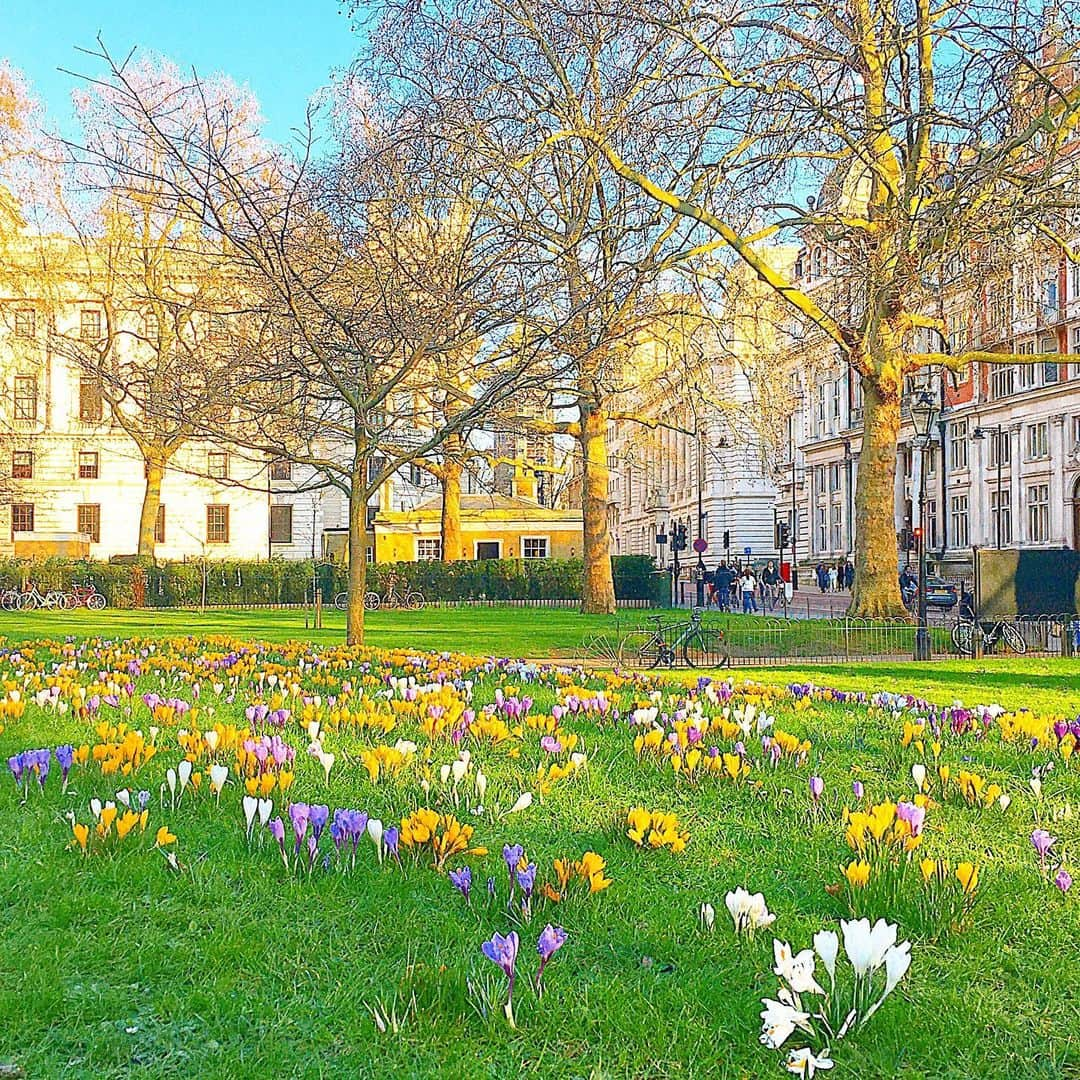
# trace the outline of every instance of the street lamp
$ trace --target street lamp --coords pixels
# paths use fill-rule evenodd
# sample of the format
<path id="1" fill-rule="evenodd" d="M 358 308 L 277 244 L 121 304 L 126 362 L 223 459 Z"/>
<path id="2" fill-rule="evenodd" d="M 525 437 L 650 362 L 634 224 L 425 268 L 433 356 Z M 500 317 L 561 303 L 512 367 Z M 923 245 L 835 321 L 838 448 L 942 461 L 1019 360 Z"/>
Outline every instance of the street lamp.
<path id="1" fill-rule="evenodd" d="M 1002 445 L 1003 431 L 1002 424 L 985 426 L 977 426 L 972 433 L 972 439 L 981 440 L 988 436 L 993 436 L 996 460 L 996 497 L 995 531 L 996 549 L 1001 550 L 1003 543 L 1002 468 L 1003 449 Z"/>
<path id="2" fill-rule="evenodd" d="M 916 633 L 914 659 L 919 660 L 929 660 L 931 653 L 931 646 L 927 620 L 926 584 L 925 488 L 925 477 L 928 451 L 932 431 L 939 409 L 937 402 L 929 392 L 921 390 L 911 407 L 911 416 L 920 452 L 920 470 L 918 495 L 919 517 L 918 544 L 918 588 L 917 593 L 918 615 L 918 625 Z"/>

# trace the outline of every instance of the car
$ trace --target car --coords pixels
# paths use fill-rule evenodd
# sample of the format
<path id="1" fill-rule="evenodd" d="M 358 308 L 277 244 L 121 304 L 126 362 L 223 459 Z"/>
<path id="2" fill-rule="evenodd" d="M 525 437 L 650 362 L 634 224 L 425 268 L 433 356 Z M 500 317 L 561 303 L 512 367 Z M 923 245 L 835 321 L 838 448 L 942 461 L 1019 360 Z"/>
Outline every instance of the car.
<path id="1" fill-rule="evenodd" d="M 937 577 L 928 576 L 926 580 L 926 602 L 928 606 L 951 609 L 958 603 L 959 593 L 956 584 Z"/>

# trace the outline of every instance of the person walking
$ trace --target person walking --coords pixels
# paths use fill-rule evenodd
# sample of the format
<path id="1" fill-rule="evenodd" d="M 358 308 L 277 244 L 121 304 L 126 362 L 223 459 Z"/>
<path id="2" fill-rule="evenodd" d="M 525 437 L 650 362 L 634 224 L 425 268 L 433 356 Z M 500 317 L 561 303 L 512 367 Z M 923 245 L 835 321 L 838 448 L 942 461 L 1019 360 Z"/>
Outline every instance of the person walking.
<path id="1" fill-rule="evenodd" d="M 844 566 L 843 582 L 844 588 L 850 591 L 853 586 L 855 573 L 854 566 L 850 560 L 846 560 Z"/>
<path id="2" fill-rule="evenodd" d="M 826 569 L 823 563 L 819 562 L 816 567 L 815 572 L 819 589 L 823 594 L 827 591 L 828 585 L 828 578 Z"/>
<path id="3" fill-rule="evenodd" d="M 714 587 L 718 602 L 721 611 L 730 611 L 731 605 L 732 572 L 725 562 L 721 561 L 714 573 Z"/>
<path id="4" fill-rule="evenodd" d="M 755 596 L 757 583 L 749 565 L 744 571 L 739 583 L 742 596 L 742 610 L 744 614 L 757 613 L 757 606 Z"/>
<path id="5" fill-rule="evenodd" d="M 778 588 L 780 581 L 780 574 L 774 562 L 770 560 L 763 571 L 761 579 L 762 605 L 763 609 L 774 610 L 779 597 Z"/>
<path id="6" fill-rule="evenodd" d="M 831 592 L 836 592 L 838 589 L 838 573 L 835 565 L 830 565 L 827 571 L 828 591 Z"/>

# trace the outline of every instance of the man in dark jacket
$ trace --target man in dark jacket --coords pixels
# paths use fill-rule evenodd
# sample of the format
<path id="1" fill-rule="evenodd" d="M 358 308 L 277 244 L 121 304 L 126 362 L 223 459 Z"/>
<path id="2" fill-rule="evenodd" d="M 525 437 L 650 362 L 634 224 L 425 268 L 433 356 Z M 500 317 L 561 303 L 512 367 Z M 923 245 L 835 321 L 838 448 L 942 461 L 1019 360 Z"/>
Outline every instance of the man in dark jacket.
<path id="1" fill-rule="evenodd" d="M 721 561 L 714 573 L 714 587 L 716 592 L 720 610 L 725 611 L 729 610 L 731 599 L 731 589 L 733 578 L 730 569 Z"/>

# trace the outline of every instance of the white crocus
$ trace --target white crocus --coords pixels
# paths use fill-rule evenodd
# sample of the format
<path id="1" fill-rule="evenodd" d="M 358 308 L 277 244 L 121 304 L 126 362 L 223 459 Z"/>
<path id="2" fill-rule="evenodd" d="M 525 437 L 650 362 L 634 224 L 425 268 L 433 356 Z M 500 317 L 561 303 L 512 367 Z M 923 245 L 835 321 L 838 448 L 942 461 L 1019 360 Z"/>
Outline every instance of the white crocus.
<path id="1" fill-rule="evenodd" d="M 488 781 L 486 775 L 478 768 L 475 778 L 475 788 L 479 802 L 482 804 L 485 796 Z"/>
<path id="2" fill-rule="evenodd" d="M 892 991 L 908 971 L 911 961 L 911 944 L 908 940 L 888 949 L 885 957 L 886 983 L 883 999 Z"/>
<path id="3" fill-rule="evenodd" d="M 442 784 L 446 785 L 449 781 L 451 773 L 451 764 L 445 764 L 440 767 L 440 779 Z"/>
<path id="4" fill-rule="evenodd" d="M 383 846 L 382 842 L 383 834 L 383 823 L 377 819 L 370 819 L 367 824 L 367 833 L 375 845 L 379 862 L 381 863 L 383 859 Z"/>
<path id="5" fill-rule="evenodd" d="M 258 813 L 260 825 L 265 826 L 269 820 L 273 810 L 273 801 L 268 798 L 264 799 L 260 799 L 258 803 Z"/>
<path id="6" fill-rule="evenodd" d="M 756 930 L 765 928 L 775 922 L 775 915 L 769 912 L 763 894 L 749 894 L 746 889 L 740 887 L 726 894 L 725 903 L 734 923 L 735 932 L 752 936 Z"/>
<path id="7" fill-rule="evenodd" d="M 1011 802 L 1011 797 L 1006 793 L 1002 793 L 998 799 L 999 808 L 1003 813 L 1007 810 Z"/>
<path id="8" fill-rule="evenodd" d="M 211 754 L 215 753 L 219 743 L 219 732 L 215 730 L 204 731 L 203 738 L 205 743 Z"/>
<path id="9" fill-rule="evenodd" d="M 177 776 L 179 780 L 181 793 L 183 792 L 190 780 L 192 772 L 192 761 L 185 759 L 180 761 L 177 767 Z"/>
<path id="10" fill-rule="evenodd" d="M 828 974 L 831 982 L 835 982 L 835 970 L 839 947 L 839 939 L 833 931 L 823 930 L 814 935 L 813 941 L 814 947 Z"/>
<path id="11" fill-rule="evenodd" d="M 788 1071 L 807 1080 L 811 1080 L 817 1071 L 826 1071 L 833 1068 L 834 1062 L 824 1053 L 816 1056 L 809 1047 L 790 1051 L 785 1066 Z"/>
<path id="12" fill-rule="evenodd" d="M 861 978 L 870 976 L 880 967 L 887 952 L 896 942 L 897 927 L 880 918 L 871 928 L 869 920 L 864 918 L 859 920 L 841 921 L 845 949 L 857 977 Z"/>
<path id="13" fill-rule="evenodd" d="M 115 793 L 116 800 L 124 805 L 125 807 L 130 808 L 130 793 L 129 789 L 121 789 Z"/>
<path id="14" fill-rule="evenodd" d="M 911 773 L 913 778 L 917 786 L 918 791 L 923 792 L 926 780 L 926 768 L 924 764 L 920 763 L 912 764 Z"/>
<path id="15" fill-rule="evenodd" d="M 229 770 L 228 766 L 220 764 L 211 765 L 209 772 L 211 788 L 217 795 L 220 798 L 221 791 L 227 779 Z"/>
<path id="16" fill-rule="evenodd" d="M 258 811 L 259 800 L 255 796 L 245 795 L 242 800 L 242 804 L 246 825 L 246 833 L 249 839 L 253 828 L 255 817 Z"/>
<path id="17" fill-rule="evenodd" d="M 100 818 L 102 807 L 102 803 L 100 799 L 95 798 L 90 801 L 90 807 L 95 820 Z"/>
<path id="18" fill-rule="evenodd" d="M 469 768 L 469 760 L 459 758 L 452 763 L 451 770 L 453 781 L 455 786 L 460 783 L 465 776 Z"/>
<path id="19" fill-rule="evenodd" d="M 699 912 L 699 916 L 702 924 L 706 930 L 712 930 L 715 922 L 715 910 L 712 904 L 706 902 L 701 904 Z"/>
<path id="20" fill-rule="evenodd" d="M 532 804 L 533 800 L 533 795 L 529 792 L 524 792 L 518 798 L 514 804 L 507 813 L 511 814 L 519 812 L 529 808 Z"/>
<path id="21" fill-rule="evenodd" d="M 796 1008 L 788 1002 L 769 999 L 760 999 L 765 1008 L 760 1014 L 762 1022 L 760 1041 L 771 1049 L 779 1049 L 797 1027 L 809 1031 L 809 1014 Z"/>

